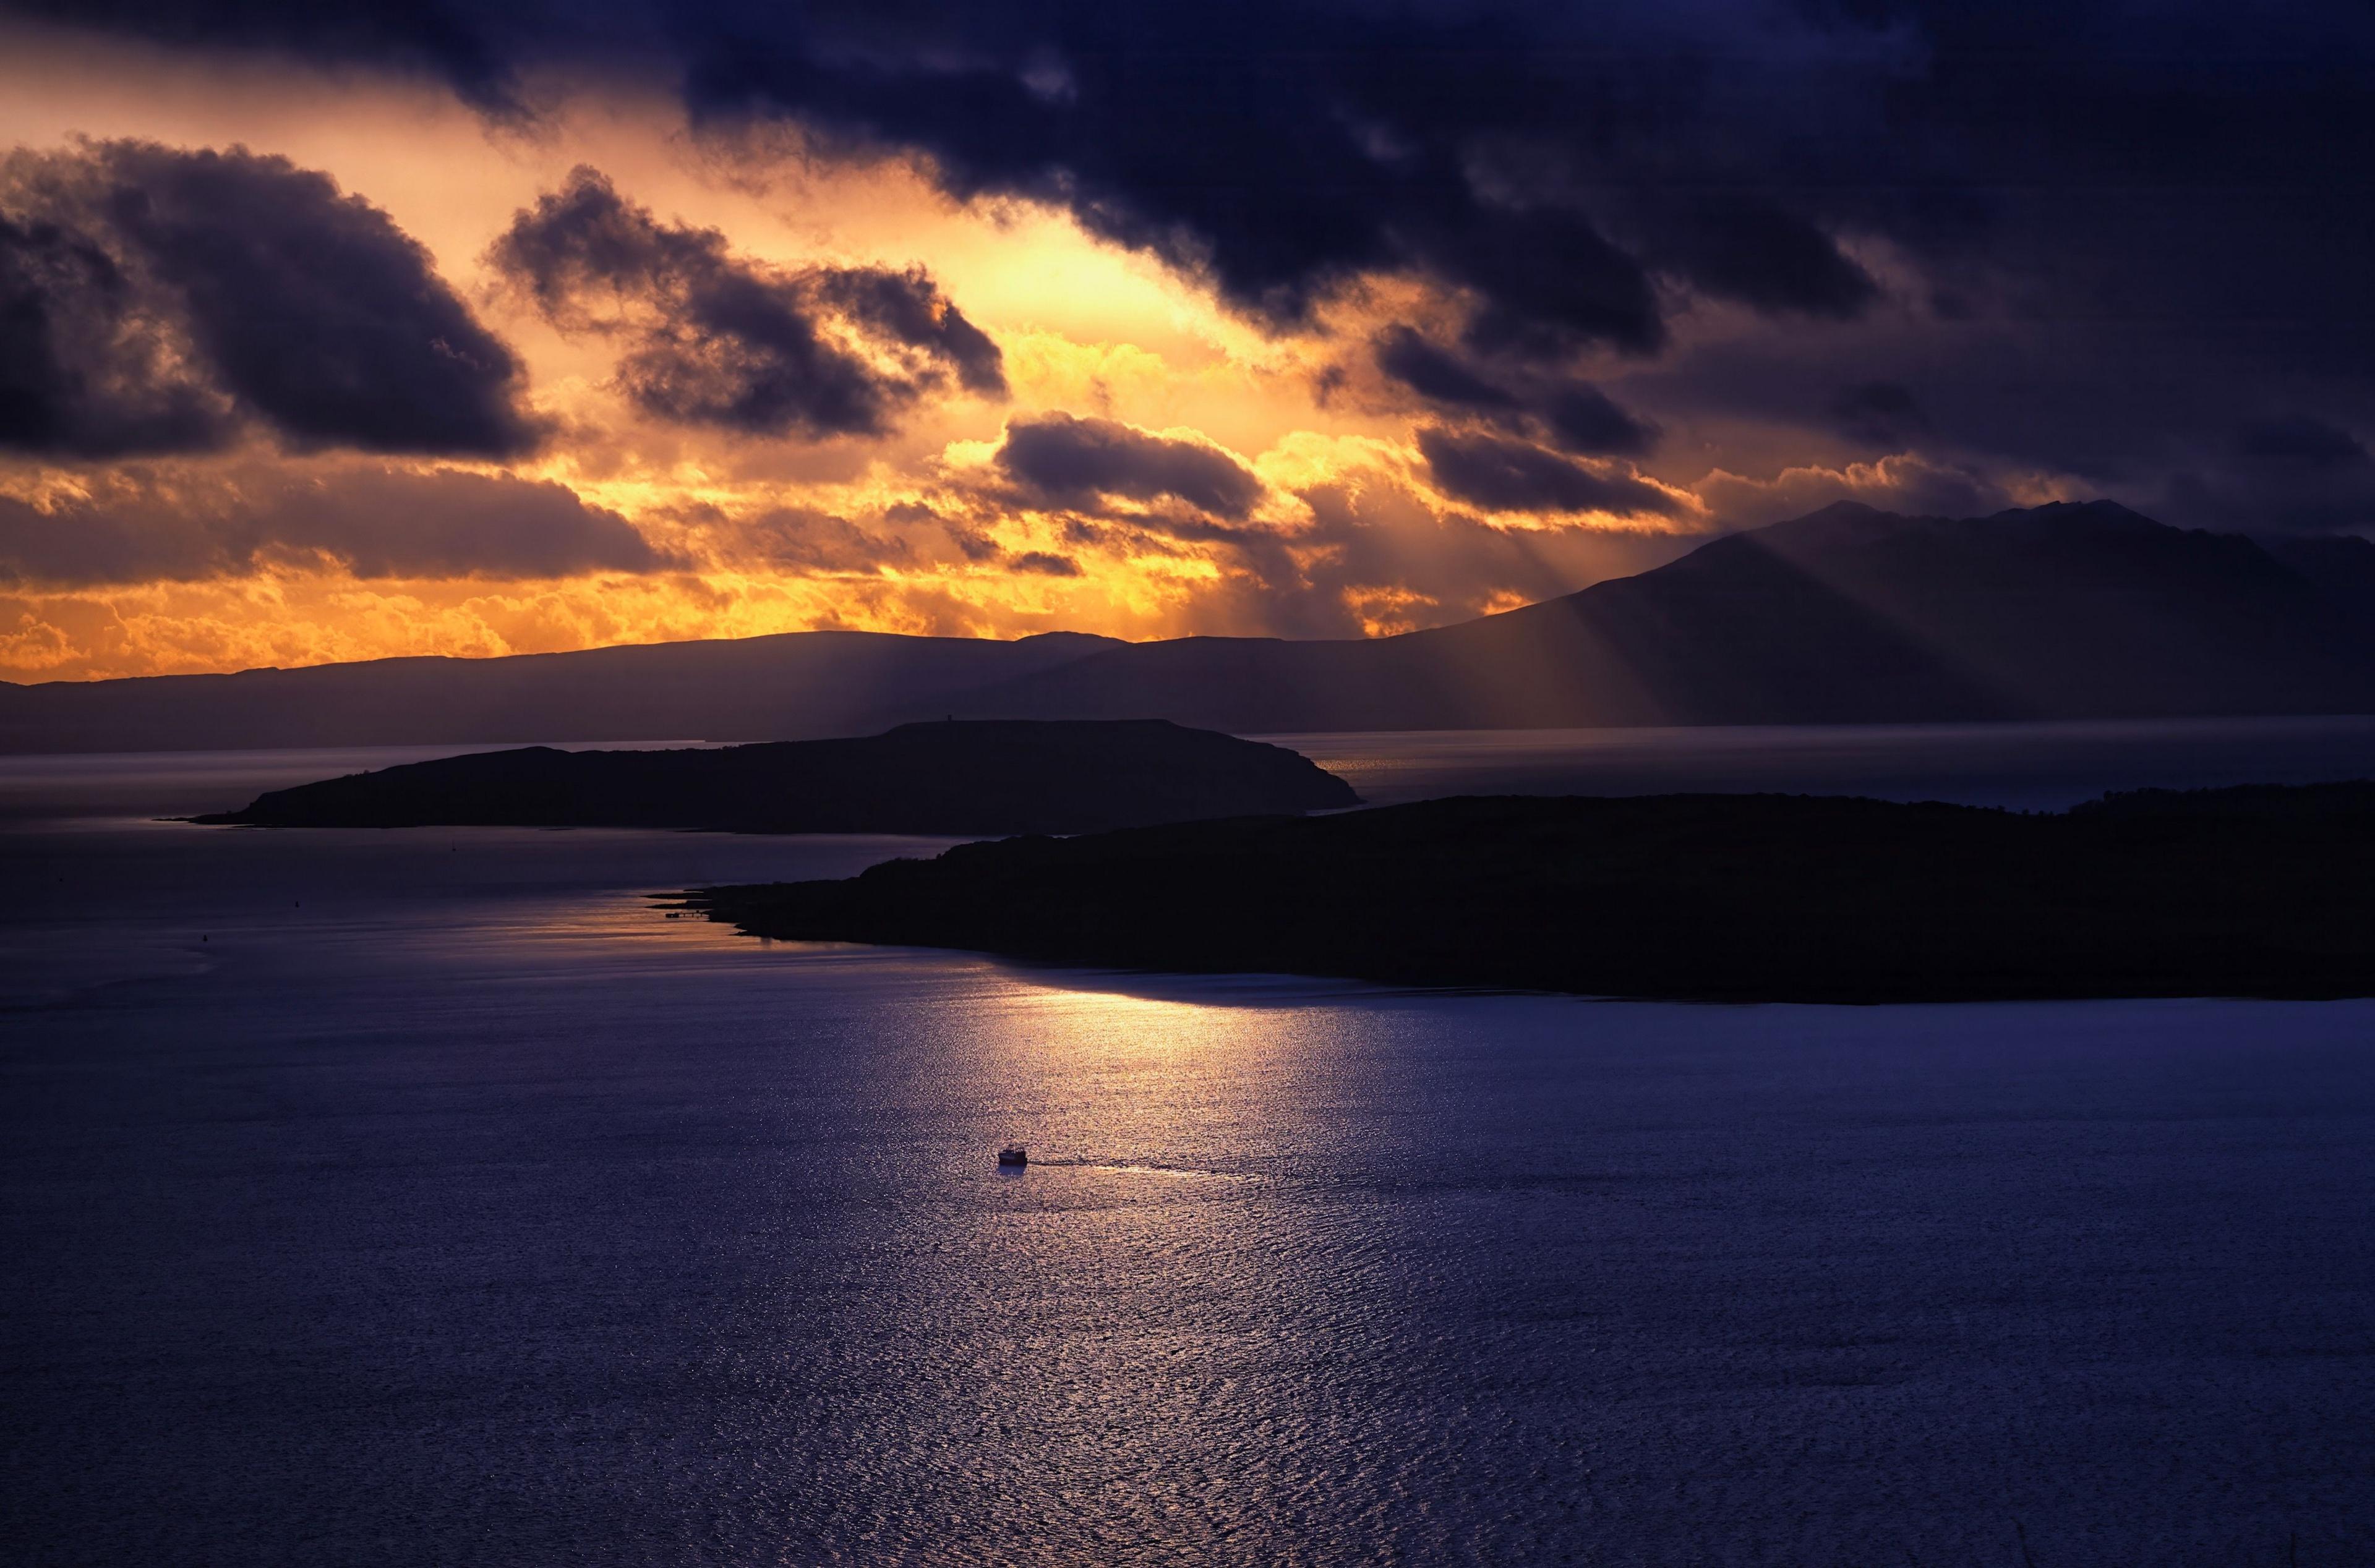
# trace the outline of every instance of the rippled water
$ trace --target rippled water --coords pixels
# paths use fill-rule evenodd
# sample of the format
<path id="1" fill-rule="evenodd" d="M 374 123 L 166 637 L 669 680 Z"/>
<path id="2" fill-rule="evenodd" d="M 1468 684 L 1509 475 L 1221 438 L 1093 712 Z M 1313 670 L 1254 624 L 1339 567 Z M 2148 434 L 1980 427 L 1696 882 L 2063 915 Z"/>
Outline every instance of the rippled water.
<path id="1" fill-rule="evenodd" d="M 32 1562 L 1582 1563 L 2368 1563 L 2375 1553 L 2375 1007 L 2217 1002 L 1894 1008 L 1696 1008 L 1022 970 L 961 955 L 748 942 L 652 909 L 640 892 L 730 875 L 833 874 L 918 843 L 618 833 L 260 833 L 145 823 L 109 814 L 148 788 L 117 759 L 86 765 L 100 814 L 0 831 L 7 899 L 0 1050 L 0 1428 L 10 1555 Z M 1026 1173 L 991 1162 L 1010 1137 L 1033 1145 Z"/>

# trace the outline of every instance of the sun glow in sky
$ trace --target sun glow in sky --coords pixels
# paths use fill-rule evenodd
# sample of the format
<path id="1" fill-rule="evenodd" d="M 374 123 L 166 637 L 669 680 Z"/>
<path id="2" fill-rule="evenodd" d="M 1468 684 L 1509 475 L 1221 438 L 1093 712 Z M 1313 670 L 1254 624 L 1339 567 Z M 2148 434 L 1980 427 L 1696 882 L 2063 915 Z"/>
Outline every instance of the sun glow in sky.
<path id="1" fill-rule="evenodd" d="M 280 155 L 373 205 L 427 249 L 437 273 L 524 360 L 526 406 L 558 432 L 538 451 L 493 462 L 303 450 L 265 437 L 227 451 L 97 464 L 8 462 L 0 492 L 68 528 L 78 507 L 204 495 L 228 506 L 260 484 L 308 484 L 336 506 L 340 487 L 401 468 L 549 482 L 623 520 L 660 552 L 651 568 L 543 572 L 381 567 L 292 542 L 185 571 L 84 581 L 25 580 L 0 595 L 0 672 L 16 680 L 238 668 L 425 653 L 477 655 L 830 627 L 1007 637 L 1061 627 L 1138 638 L 1200 631 L 1369 635 L 1518 604 L 1669 557 L 1705 520 L 1679 489 L 1675 515 L 1471 513 L 1429 491 L 1406 411 L 1377 390 L 1339 384 L 1377 305 L 1352 288 L 1308 327 L 1280 332 L 1231 309 L 1195 274 L 1088 234 L 1065 212 L 1017 198 L 961 203 L 937 192 L 910 159 L 821 157 L 792 134 L 699 133 L 665 100 L 570 96 L 528 125 L 487 119 L 449 94 L 417 85 L 183 62 L 133 48 L 89 46 L 13 56 L 0 88 L 0 137 L 38 156 L 121 138 Z M 665 224 L 719 232 L 735 258 L 765 268 L 924 266 L 944 297 L 998 345 L 1006 394 L 920 400 L 888 430 L 800 439 L 656 419 L 620 394 L 614 335 L 559 330 L 527 307 L 488 253 L 517 215 L 585 166 Z M 1221 529 L 1177 497 L 1015 496 L 997 463 L 1007 423 L 1057 410 L 1196 447 L 1259 477 L 1259 497 Z M 1378 581 L 1339 580 L 1346 525 L 1375 530 Z M 1331 529 L 1307 498 L 1319 491 L 1331 514 L 1390 513 Z"/>
<path id="2" fill-rule="evenodd" d="M 0 286 L 17 304 L 16 373 L 0 395 L 0 678 L 78 678 L 436 653 L 474 655 L 832 627 L 1003 638 L 1043 631 L 1372 637 L 1508 608 L 1662 562 L 1712 533 L 1852 498 L 1957 513 L 2110 490 L 2193 522 L 2231 511 L 2236 475 L 2177 463 L 2170 430 L 2101 413 L 2118 399 L 2184 401 L 2133 379 L 2132 323 L 2067 303 L 2091 282 L 2026 253 L 2019 221 L 1991 249 L 1868 204 L 1817 212 L 1802 169 L 1733 171 L 1770 188 L 1719 212 L 1607 184 L 1606 173 L 1725 159 L 1728 118 L 1776 93 L 1803 155 L 1887 162 L 1871 126 L 1824 122 L 1802 89 L 1825 71 L 1834 117 L 1922 67 L 1899 31 L 1838 22 L 1766 40 L 1773 56 L 1663 108 L 1699 131 L 1631 151 L 1492 81 L 1435 92 L 1313 55 L 1284 99 L 1228 70 L 1182 104 L 1137 103 L 1211 62 L 1180 38 L 1133 54 L 1078 40 L 887 43 L 847 18 L 798 44 L 881 100 L 788 101 L 773 77 L 728 89 L 691 30 L 652 58 L 507 32 L 364 48 L 258 12 L 224 29 L 235 47 L 189 48 L 197 14 L 124 7 L 104 28 L 6 22 L 0 72 Z M 2302 508 L 2350 501 L 2358 383 L 2304 361 L 2184 416 L 2229 433 L 2182 449 L 2282 465 Z M 1611 25 L 1653 66 L 1704 49 L 1692 23 L 1652 11 Z M 1323 107 L 1212 164 L 1198 137 L 1308 100 Z M 907 69 L 981 89 L 973 119 L 899 94 L 884 49 Z M 1518 7 L 1495 70 L 1524 73 L 1527 30 L 1564 25 Z M 1425 36 L 1393 36 L 1419 73 L 1445 68 Z"/>

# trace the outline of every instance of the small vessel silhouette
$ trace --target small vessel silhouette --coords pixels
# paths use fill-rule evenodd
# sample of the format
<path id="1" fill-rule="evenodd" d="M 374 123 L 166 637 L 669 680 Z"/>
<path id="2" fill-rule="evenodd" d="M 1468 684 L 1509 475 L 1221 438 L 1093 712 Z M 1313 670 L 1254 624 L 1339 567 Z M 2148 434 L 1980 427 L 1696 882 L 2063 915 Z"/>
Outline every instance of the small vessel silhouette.
<path id="1" fill-rule="evenodd" d="M 998 1162 L 1000 1167 L 1023 1167 L 1028 1165 L 1027 1152 L 1023 1144 L 1008 1144 L 998 1152 Z"/>

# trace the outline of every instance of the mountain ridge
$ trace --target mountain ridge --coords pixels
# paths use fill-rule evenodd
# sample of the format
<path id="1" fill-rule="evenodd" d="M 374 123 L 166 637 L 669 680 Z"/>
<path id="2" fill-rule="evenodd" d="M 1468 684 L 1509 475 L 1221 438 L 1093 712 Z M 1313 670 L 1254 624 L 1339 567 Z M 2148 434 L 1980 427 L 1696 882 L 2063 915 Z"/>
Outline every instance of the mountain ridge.
<path id="1" fill-rule="evenodd" d="M 846 631 L 638 645 L 481 660 L 417 658 L 220 675 L 0 687 L 0 752 L 441 742 L 796 739 L 859 734 L 924 718 L 1157 719 L 1237 734 L 1300 731 L 2242 716 L 2375 712 L 2375 545 L 2360 539 L 2267 537 L 2172 528 L 2109 501 L 2054 503 L 1967 519 L 1902 515 L 1844 501 L 1795 519 L 1721 536 L 1656 569 L 1479 619 L 1379 639 L 1184 638 L 1139 643 L 1065 631 L 1010 642 Z"/>

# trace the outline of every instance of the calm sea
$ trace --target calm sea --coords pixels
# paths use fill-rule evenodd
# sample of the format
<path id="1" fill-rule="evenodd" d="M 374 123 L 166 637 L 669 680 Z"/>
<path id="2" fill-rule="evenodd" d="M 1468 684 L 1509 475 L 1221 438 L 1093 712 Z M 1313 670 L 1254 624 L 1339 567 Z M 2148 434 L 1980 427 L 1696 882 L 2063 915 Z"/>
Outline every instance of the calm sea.
<path id="1" fill-rule="evenodd" d="M 259 832 L 151 821 L 405 754 L 285 752 L 0 761 L 0 1557 L 29 1563 L 903 1563 L 2271 1564 L 2375 1563 L 2375 1006 L 2209 1002 L 1872 1008 L 1679 1007 L 1018 968 L 965 955 L 754 942 L 655 910 L 642 895 L 708 880 L 837 874 L 934 843 L 579 831 Z M 2322 721 L 2240 726 L 1307 737 L 1376 800 L 1465 788 L 1829 788 L 2050 806 L 2110 786 L 2375 775 L 2375 725 Z M 1027 1173 L 995 1169 L 1007 1138 L 1030 1141 Z"/>

